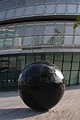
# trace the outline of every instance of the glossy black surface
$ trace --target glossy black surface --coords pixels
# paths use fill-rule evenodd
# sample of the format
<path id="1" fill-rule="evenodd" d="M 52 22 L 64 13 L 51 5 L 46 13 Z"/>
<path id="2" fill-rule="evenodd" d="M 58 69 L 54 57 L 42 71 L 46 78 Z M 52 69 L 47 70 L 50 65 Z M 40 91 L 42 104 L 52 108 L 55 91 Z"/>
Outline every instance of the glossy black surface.
<path id="1" fill-rule="evenodd" d="M 20 96 L 26 105 L 33 109 L 41 111 L 50 109 L 51 108 L 57 104 L 62 97 L 64 92 L 65 87 L 64 78 L 61 72 L 58 68 L 58 67 L 53 64 L 46 62 L 35 62 L 37 63 L 33 63 L 29 65 L 24 69 L 20 75 L 18 80 L 18 84 L 19 92 Z"/>

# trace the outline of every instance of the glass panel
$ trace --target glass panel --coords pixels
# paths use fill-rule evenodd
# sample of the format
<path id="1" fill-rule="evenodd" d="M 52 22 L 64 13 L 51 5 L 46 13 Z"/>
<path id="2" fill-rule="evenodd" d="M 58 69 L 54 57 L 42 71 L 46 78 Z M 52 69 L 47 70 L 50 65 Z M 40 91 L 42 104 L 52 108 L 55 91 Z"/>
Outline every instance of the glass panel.
<path id="1" fill-rule="evenodd" d="M 14 34 L 15 30 L 13 29 L 6 29 L 6 33 L 4 34 L 6 34 L 6 38 L 10 37 L 14 37 Z"/>
<path id="2" fill-rule="evenodd" d="M 3 12 L 0 12 L 0 19 L 4 19 L 5 15 L 5 11 L 1 11 Z"/>
<path id="3" fill-rule="evenodd" d="M 73 43 L 73 36 L 65 36 L 64 43 L 64 45 L 72 45 Z"/>
<path id="4" fill-rule="evenodd" d="M 53 54 L 50 54 L 46 53 L 45 57 L 45 61 L 48 62 L 53 63 Z"/>
<path id="5" fill-rule="evenodd" d="M 78 13 L 80 13 L 80 5 L 78 5 Z"/>
<path id="6" fill-rule="evenodd" d="M 63 74 L 65 78 L 65 84 L 68 85 L 69 81 L 69 79 L 70 71 L 63 71 Z"/>
<path id="7" fill-rule="evenodd" d="M 9 9 L 11 10 L 7 10 L 6 18 L 10 18 L 14 16 L 14 9 Z"/>
<path id="8" fill-rule="evenodd" d="M 16 37 L 18 38 L 14 38 L 13 46 L 21 46 L 22 41 L 22 37 Z"/>
<path id="9" fill-rule="evenodd" d="M 34 26 L 27 26 L 25 32 L 25 36 L 33 35 L 34 33 Z"/>
<path id="10" fill-rule="evenodd" d="M 18 0 L 17 5 L 18 6 L 24 6 L 26 1 L 27 0 Z"/>
<path id="11" fill-rule="evenodd" d="M 80 55 L 73 55 L 73 59 L 72 66 L 72 70 L 79 70 L 79 63 Z"/>
<path id="12" fill-rule="evenodd" d="M 32 46 L 32 37 L 24 37 L 23 44 L 23 46 Z"/>
<path id="13" fill-rule="evenodd" d="M 38 5 L 40 6 L 36 6 L 36 9 L 34 14 L 44 14 L 45 6 L 43 5 Z"/>
<path id="14" fill-rule="evenodd" d="M 9 68 L 17 68 L 16 67 L 16 57 L 9 57 Z M 11 69 L 9 69 L 8 73 L 9 72 L 17 72 L 13 69 L 9 70 Z M 14 63 L 14 64 L 13 65 L 13 63 Z"/>
<path id="15" fill-rule="evenodd" d="M 46 10 L 46 14 L 50 14 L 55 13 L 55 5 L 47 5 Z"/>
<path id="16" fill-rule="evenodd" d="M 9 0 L 8 3 L 8 8 L 12 8 L 17 6 L 16 5 L 17 0 Z"/>
<path id="17" fill-rule="evenodd" d="M 55 41 L 55 45 L 62 45 L 63 43 L 63 38 L 64 40 L 63 36 L 56 36 L 54 37 Z"/>
<path id="18" fill-rule="evenodd" d="M 62 35 L 64 34 L 64 27 L 65 25 L 61 23 L 59 24 L 60 23 L 56 23 L 55 31 L 55 35 L 59 35 L 57 36 Z"/>
<path id="19" fill-rule="evenodd" d="M 57 1 L 55 0 L 46 0 L 48 5 L 50 3 L 55 3 Z"/>
<path id="20" fill-rule="evenodd" d="M 73 62 L 78 63 L 80 58 L 80 55 L 73 55 Z"/>
<path id="21" fill-rule="evenodd" d="M 34 62 L 34 56 L 35 58 L 34 54 L 28 54 L 27 57 L 26 61 L 26 65 L 30 64 Z"/>
<path id="22" fill-rule="evenodd" d="M 1 49 L 4 45 L 4 39 L 0 39 L 0 47 Z"/>
<path id="23" fill-rule="evenodd" d="M 55 57 L 54 64 L 59 67 L 60 71 L 62 68 L 62 60 L 63 56 L 61 55 L 55 55 Z"/>
<path id="24" fill-rule="evenodd" d="M 57 13 L 66 13 L 66 5 L 65 4 L 61 5 L 63 4 L 59 4 L 57 7 Z"/>
<path id="25" fill-rule="evenodd" d="M 0 29 L 0 38 L 4 38 L 3 39 L 5 38 L 5 33 L 6 29 Z"/>
<path id="26" fill-rule="evenodd" d="M 80 27 L 77 27 L 75 30 L 75 35 L 80 35 Z"/>
<path id="27" fill-rule="evenodd" d="M 68 5 L 68 9 L 67 13 L 76 13 L 76 10 L 77 6 L 75 5 L 70 4 L 72 5 Z"/>
<path id="28" fill-rule="evenodd" d="M 34 6 L 30 6 L 28 7 L 27 7 L 25 11 L 25 15 L 33 15 L 34 10 Z"/>
<path id="29" fill-rule="evenodd" d="M 78 70 L 79 68 L 79 63 L 74 63 L 73 61 L 72 66 L 72 70 Z"/>
<path id="30" fill-rule="evenodd" d="M 73 26 L 66 26 L 65 34 L 73 35 Z"/>
<path id="31" fill-rule="evenodd" d="M 58 2 L 62 3 L 66 3 L 68 1 L 66 0 L 58 0 Z"/>
<path id="32" fill-rule="evenodd" d="M 36 0 L 27 0 L 27 5 L 34 5 Z"/>
<path id="33" fill-rule="evenodd" d="M 42 55 L 36 54 L 36 62 L 41 61 L 41 56 Z"/>
<path id="34" fill-rule="evenodd" d="M 74 45 L 80 45 L 80 36 L 75 36 Z"/>
<path id="35" fill-rule="evenodd" d="M 78 71 L 71 71 L 71 76 L 70 81 L 70 85 L 75 85 L 77 83 L 78 75 Z"/>
<path id="36" fill-rule="evenodd" d="M 18 56 L 17 63 L 17 70 L 22 71 L 25 67 L 25 56 Z"/>
<path id="37" fill-rule="evenodd" d="M 11 47 L 13 42 L 13 38 L 6 38 L 4 42 L 5 47 Z"/>
<path id="38" fill-rule="evenodd" d="M 54 33 L 54 26 L 46 26 L 45 31 L 45 35 L 53 35 Z"/>
<path id="39" fill-rule="evenodd" d="M 55 37 L 51 36 L 45 36 L 43 42 L 44 45 L 53 45 L 54 43 L 53 42 L 53 38 Z"/>
<path id="40" fill-rule="evenodd" d="M 38 46 L 42 45 L 43 37 L 44 36 L 34 36 L 33 42 L 33 46 Z"/>
<path id="41" fill-rule="evenodd" d="M 16 11 L 15 16 L 23 16 L 24 14 L 24 8 L 17 8 Z"/>
<path id="42" fill-rule="evenodd" d="M 64 55 L 64 61 L 63 66 L 63 70 L 70 70 L 71 65 L 71 61 L 72 55 Z"/>
<path id="43" fill-rule="evenodd" d="M 44 33 L 44 26 L 36 26 L 35 31 L 35 35 L 43 35 Z"/>
<path id="44" fill-rule="evenodd" d="M 37 0 L 36 3 L 39 4 L 45 4 L 46 2 L 46 0 Z"/>
<path id="45" fill-rule="evenodd" d="M 6 10 L 8 6 L 8 2 L 6 1 L 4 1 L 0 3 L 0 11 L 5 10 Z M 0 15 L 1 15 L 1 14 L 0 13 Z"/>
<path id="46" fill-rule="evenodd" d="M 19 36 L 23 36 L 24 32 L 24 27 L 18 27 L 20 28 L 16 28 L 16 32 L 15 36 L 18 37 Z"/>

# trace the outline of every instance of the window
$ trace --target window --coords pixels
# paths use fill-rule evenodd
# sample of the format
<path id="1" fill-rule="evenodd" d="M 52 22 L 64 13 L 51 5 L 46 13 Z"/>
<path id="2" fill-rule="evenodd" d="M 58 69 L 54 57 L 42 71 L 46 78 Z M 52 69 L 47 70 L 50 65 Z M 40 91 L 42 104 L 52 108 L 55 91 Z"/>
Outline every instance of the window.
<path id="1" fill-rule="evenodd" d="M 44 14 L 44 10 L 45 6 L 43 5 L 38 5 L 40 6 L 36 6 L 36 9 L 34 14 Z"/>
<path id="2" fill-rule="evenodd" d="M 75 36 L 74 43 L 74 45 L 80 45 L 80 36 Z"/>
<path id="3" fill-rule="evenodd" d="M 14 37 L 14 32 L 16 31 L 12 28 L 13 29 L 6 29 L 6 34 L 5 32 L 6 38 L 13 37 Z"/>
<path id="4" fill-rule="evenodd" d="M 66 3 L 68 1 L 66 0 L 58 0 L 58 2 L 62 3 Z"/>
<path id="5" fill-rule="evenodd" d="M 46 0 L 47 2 L 47 4 L 54 3 L 57 1 L 55 0 Z"/>
<path id="6" fill-rule="evenodd" d="M 19 37 L 17 36 L 23 36 L 24 32 L 24 27 L 18 27 L 20 28 L 16 28 L 16 32 L 15 36 Z"/>
<path id="7" fill-rule="evenodd" d="M 46 2 L 46 0 L 37 0 L 36 3 L 39 4 L 45 4 Z"/>
<path id="8" fill-rule="evenodd" d="M 6 38 L 4 42 L 4 45 L 7 47 L 11 47 L 13 42 L 13 38 Z"/>
<path id="9" fill-rule="evenodd" d="M 0 19 L 4 19 L 5 15 L 5 11 L 1 11 L 3 12 L 0 12 Z"/>
<path id="10" fill-rule="evenodd" d="M 24 6 L 26 1 L 27 0 L 18 0 L 17 5 L 18 6 Z"/>
<path id="11" fill-rule="evenodd" d="M 66 26 L 65 34 L 72 35 L 73 35 L 73 26 Z"/>
<path id="12" fill-rule="evenodd" d="M 63 43 L 63 38 L 64 40 L 63 36 L 55 36 L 54 40 L 55 38 L 55 45 L 62 45 Z"/>
<path id="13" fill-rule="evenodd" d="M 64 45 L 72 45 L 73 43 L 73 36 L 65 36 L 64 43 Z"/>
<path id="14" fill-rule="evenodd" d="M 21 46 L 22 41 L 22 37 L 16 37 L 18 38 L 14 38 L 13 45 L 13 46 L 17 47 L 16 46 L 18 47 Z"/>
<path id="15" fill-rule="evenodd" d="M 62 35 L 64 34 L 64 26 L 66 26 L 62 23 L 56 23 L 55 31 L 55 35 L 59 35 L 57 36 Z"/>
<path id="16" fill-rule="evenodd" d="M 75 31 L 75 35 L 80 35 L 80 26 L 76 28 Z"/>
<path id="17" fill-rule="evenodd" d="M 78 13 L 80 13 L 80 5 L 78 5 Z"/>
<path id="18" fill-rule="evenodd" d="M 7 10 L 6 18 L 10 18 L 14 16 L 14 9 L 9 9 L 11 10 Z"/>
<path id="19" fill-rule="evenodd" d="M 24 8 L 17 8 L 16 11 L 15 16 L 23 16 L 24 14 Z"/>
<path id="20" fill-rule="evenodd" d="M 16 7 L 16 0 L 9 0 L 8 3 L 8 8 L 11 8 Z"/>
<path id="21" fill-rule="evenodd" d="M 25 32 L 25 36 L 33 35 L 34 33 L 34 26 L 27 26 Z"/>
<path id="22" fill-rule="evenodd" d="M 44 45 L 53 45 L 53 36 L 45 36 L 43 42 Z"/>
<path id="23" fill-rule="evenodd" d="M 26 7 L 25 14 L 26 15 L 33 15 L 34 10 L 34 6 L 28 6 L 30 7 Z"/>
<path id="24" fill-rule="evenodd" d="M 33 42 L 33 46 L 41 46 L 42 44 L 43 36 L 34 36 Z"/>
<path id="25" fill-rule="evenodd" d="M 36 0 L 27 0 L 27 5 L 34 5 Z"/>
<path id="26" fill-rule="evenodd" d="M 45 35 L 53 35 L 54 33 L 54 26 L 46 26 L 45 31 Z"/>
<path id="27" fill-rule="evenodd" d="M 1 49 L 4 45 L 4 39 L 0 39 L 0 47 Z"/>
<path id="28" fill-rule="evenodd" d="M 2 2 L 0 4 L 0 11 L 5 10 L 6 10 L 8 6 L 8 2 L 6 1 Z"/>
<path id="29" fill-rule="evenodd" d="M 35 35 L 43 35 L 44 33 L 44 26 L 40 26 L 36 25 L 35 30 Z"/>
<path id="30" fill-rule="evenodd" d="M 55 13 L 55 5 L 47 5 L 46 10 L 46 14 L 51 14 Z"/>
<path id="31" fill-rule="evenodd" d="M 59 4 L 57 7 L 57 13 L 66 13 L 66 5 L 64 4 Z"/>
<path id="32" fill-rule="evenodd" d="M 71 5 L 73 4 L 69 5 L 68 6 L 67 5 L 68 9 L 67 13 L 76 13 L 76 10 L 77 6 L 75 5 Z"/>
<path id="33" fill-rule="evenodd" d="M 23 44 L 23 46 L 32 46 L 32 37 L 24 37 Z"/>

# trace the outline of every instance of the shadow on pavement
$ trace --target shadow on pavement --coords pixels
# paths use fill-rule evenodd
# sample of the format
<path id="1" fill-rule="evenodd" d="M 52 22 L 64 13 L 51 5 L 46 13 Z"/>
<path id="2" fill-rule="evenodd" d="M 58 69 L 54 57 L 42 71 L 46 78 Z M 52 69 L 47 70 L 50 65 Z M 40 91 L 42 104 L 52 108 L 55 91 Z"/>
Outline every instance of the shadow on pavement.
<path id="1" fill-rule="evenodd" d="M 49 111 L 42 112 L 38 112 L 32 109 L 28 108 L 13 108 L 11 109 L 0 109 L 0 120 L 6 120 L 4 119 L 10 120 L 19 119 L 23 119 L 29 117 L 36 116 L 41 114 L 45 114 L 44 113 Z"/>

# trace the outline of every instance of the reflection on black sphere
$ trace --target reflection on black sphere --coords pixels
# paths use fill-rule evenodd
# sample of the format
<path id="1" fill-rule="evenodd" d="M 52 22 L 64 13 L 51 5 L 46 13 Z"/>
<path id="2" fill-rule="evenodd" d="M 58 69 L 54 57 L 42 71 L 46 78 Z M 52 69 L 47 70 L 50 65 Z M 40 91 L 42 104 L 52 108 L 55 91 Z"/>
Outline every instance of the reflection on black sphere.
<path id="1" fill-rule="evenodd" d="M 19 92 L 20 96 L 26 105 L 33 109 L 40 111 L 48 110 L 49 109 L 56 105 L 62 97 L 63 96 L 65 87 L 64 78 L 61 72 L 58 68 L 58 67 L 53 64 L 46 62 L 37 62 L 33 63 L 29 65 L 24 69 L 20 75 L 18 80 L 18 84 Z"/>

